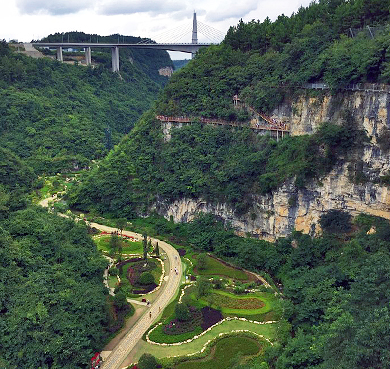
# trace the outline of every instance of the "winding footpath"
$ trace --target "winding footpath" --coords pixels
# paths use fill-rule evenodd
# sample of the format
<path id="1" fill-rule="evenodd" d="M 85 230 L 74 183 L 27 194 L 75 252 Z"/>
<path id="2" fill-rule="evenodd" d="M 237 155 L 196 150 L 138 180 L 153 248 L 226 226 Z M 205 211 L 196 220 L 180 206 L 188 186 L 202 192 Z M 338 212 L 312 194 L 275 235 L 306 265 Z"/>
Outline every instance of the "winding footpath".
<path id="1" fill-rule="evenodd" d="M 167 271 L 167 280 L 157 298 L 152 305 L 129 331 L 119 343 L 103 363 L 101 369 L 115 369 L 120 368 L 122 363 L 145 333 L 176 294 L 180 284 L 182 272 L 182 267 L 179 255 L 176 249 L 169 244 L 163 241 L 151 238 L 152 242 L 158 242 L 160 247 L 166 254 L 169 261 L 169 271 Z M 118 229 L 94 223 L 90 223 L 91 226 L 103 231 L 110 232 L 116 231 Z M 123 231 L 124 235 L 130 236 L 142 239 L 142 235 L 133 232 Z M 175 267 L 177 272 L 175 272 Z"/>
<path id="2" fill-rule="evenodd" d="M 102 365 L 100 369 L 118 369 L 129 354 L 148 329 L 158 317 L 171 300 L 176 294 L 180 285 L 182 273 L 182 267 L 179 255 L 176 249 L 168 243 L 157 239 L 151 238 L 152 242 L 158 242 L 159 246 L 166 254 L 169 261 L 169 268 L 167 271 L 167 281 L 164 283 L 158 296 L 151 306 L 140 318 L 111 352 Z M 90 223 L 91 227 L 94 227 L 102 231 L 111 232 L 118 231 L 118 229 L 95 223 Z M 141 239 L 143 235 L 128 231 L 123 231 L 124 235 L 130 236 Z M 54 198 L 48 198 L 39 203 L 42 207 L 47 207 L 50 200 Z"/>

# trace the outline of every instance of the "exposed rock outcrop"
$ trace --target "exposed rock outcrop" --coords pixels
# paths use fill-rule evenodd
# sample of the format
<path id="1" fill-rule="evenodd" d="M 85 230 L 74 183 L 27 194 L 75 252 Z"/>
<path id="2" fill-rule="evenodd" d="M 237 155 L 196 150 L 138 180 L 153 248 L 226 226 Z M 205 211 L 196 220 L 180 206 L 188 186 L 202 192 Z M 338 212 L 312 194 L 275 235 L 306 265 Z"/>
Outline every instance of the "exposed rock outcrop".
<path id="1" fill-rule="evenodd" d="M 377 144 L 377 140 L 382 131 L 390 127 L 389 113 L 390 97 L 384 86 L 381 91 L 347 91 L 331 96 L 329 92 L 317 93 L 317 98 L 307 94 L 290 103 L 286 102 L 273 111 L 273 117 L 290 123 L 293 136 L 314 133 L 321 123 L 326 121 L 341 122 L 344 111 L 348 110 L 352 113 L 360 127 L 366 130 L 372 142 L 361 150 L 361 156 L 353 162 L 342 161 L 327 176 L 309 184 L 302 191 L 295 188 L 293 179 L 272 193 L 264 196 L 252 195 L 252 208 L 247 214 L 238 215 L 226 204 L 213 204 L 200 199 L 183 199 L 170 203 L 158 201 L 153 209 L 167 218 L 171 218 L 176 222 L 188 222 L 199 212 L 212 213 L 235 228 L 238 234 L 250 234 L 256 237 L 271 240 L 288 235 L 294 229 L 313 234 L 319 231 L 318 226 L 319 216 L 330 209 L 344 209 L 356 215 L 362 212 L 390 219 L 390 187 L 376 183 L 379 177 L 390 174 L 390 165 L 389 154 L 381 151 Z M 355 171 L 361 171 L 366 179 L 363 184 L 358 184 L 351 180 Z M 356 162 L 360 163 L 361 168 L 356 168 Z"/>

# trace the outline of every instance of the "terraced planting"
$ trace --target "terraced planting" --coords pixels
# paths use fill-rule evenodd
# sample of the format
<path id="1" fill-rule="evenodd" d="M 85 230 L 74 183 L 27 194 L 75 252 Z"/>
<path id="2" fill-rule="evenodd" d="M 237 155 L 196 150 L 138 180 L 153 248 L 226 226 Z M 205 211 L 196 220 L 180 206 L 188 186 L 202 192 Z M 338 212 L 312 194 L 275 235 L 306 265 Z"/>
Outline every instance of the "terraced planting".
<path id="1" fill-rule="evenodd" d="M 221 291 L 215 291 L 210 295 L 215 305 L 219 307 L 228 309 L 249 310 L 257 310 L 262 308 L 266 305 L 263 301 L 256 297 L 246 296 L 235 296 L 225 292 Z"/>

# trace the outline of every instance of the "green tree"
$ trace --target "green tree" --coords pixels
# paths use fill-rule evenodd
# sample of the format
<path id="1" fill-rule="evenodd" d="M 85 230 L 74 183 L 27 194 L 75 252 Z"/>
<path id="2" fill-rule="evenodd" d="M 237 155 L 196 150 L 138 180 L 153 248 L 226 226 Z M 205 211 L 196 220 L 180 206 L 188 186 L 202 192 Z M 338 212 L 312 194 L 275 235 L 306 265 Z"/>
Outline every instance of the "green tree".
<path id="1" fill-rule="evenodd" d="M 156 257 L 160 257 L 160 251 L 159 246 L 157 241 L 154 249 L 154 252 L 156 256 Z"/>
<path id="2" fill-rule="evenodd" d="M 203 270 L 207 269 L 207 257 L 208 259 L 207 253 L 202 253 L 198 255 L 197 260 L 197 267 L 199 270 Z"/>
<path id="3" fill-rule="evenodd" d="M 121 240 L 117 233 L 115 233 L 115 232 L 111 234 L 109 242 L 110 255 L 116 255 L 118 252 L 120 247 L 121 241 Z"/>
<path id="4" fill-rule="evenodd" d="M 128 304 L 126 296 L 122 291 L 120 291 L 114 295 L 114 304 L 117 308 L 119 310 L 124 310 L 127 308 Z"/>
<path id="5" fill-rule="evenodd" d="M 339 210 L 333 209 L 320 216 L 320 223 L 321 227 L 325 232 L 334 233 L 346 233 L 350 231 L 351 227 L 351 215 L 347 212 Z"/>
<path id="6" fill-rule="evenodd" d="M 145 261 L 147 259 L 148 247 L 147 235 L 146 232 L 143 236 L 143 257 Z"/>
<path id="7" fill-rule="evenodd" d="M 154 284 L 155 282 L 153 275 L 149 272 L 143 272 L 140 276 L 138 280 L 138 283 L 142 285 L 147 285 Z"/>
<path id="8" fill-rule="evenodd" d="M 123 229 L 126 227 L 127 223 L 127 219 L 125 218 L 120 218 L 116 220 L 116 227 L 120 230 L 121 236 L 123 233 Z"/>
<path id="9" fill-rule="evenodd" d="M 197 297 L 204 297 L 208 295 L 211 291 L 212 287 L 212 283 L 207 278 L 203 277 L 202 277 L 198 279 L 196 286 L 197 287 L 196 290 Z"/>

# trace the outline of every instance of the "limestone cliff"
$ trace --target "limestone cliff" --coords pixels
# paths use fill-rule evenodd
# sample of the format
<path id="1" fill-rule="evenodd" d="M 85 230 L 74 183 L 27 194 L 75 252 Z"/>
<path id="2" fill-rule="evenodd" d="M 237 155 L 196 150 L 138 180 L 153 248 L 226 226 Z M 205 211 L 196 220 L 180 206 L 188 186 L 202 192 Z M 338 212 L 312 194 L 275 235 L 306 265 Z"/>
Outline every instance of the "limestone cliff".
<path id="1" fill-rule="evenodd" d="M 155 210 L 168 218 L 172 217 L 175 222 L 188 222 L 199 212 L 209 212 L 232 225 L 240 235 L 248 233 L 253 236 L 270 240 L 287 235 L 294 229 L 309 233 L 315 233 L 319 231 L 316 225 L 321 214 L 330 209 L 344 209 L 356 215 L 362 212 L 390 219 L 390 190 L 388 186 L 378 184 L 379 177 L 390 174 L 390 165 L 389 154 L 382 152 L 377 143 L 378 136 L 390 126 L 389 108 L 390 96 L 384 85 L 374 89 L 367 85 L 365 90 L 357 91 L 345 91 L 332 96 L 330 92 L 312 93 L 307 93 L 292 101 L 284 103 L 273 111 L 273 117 L 282 121 L 289 121 L 293 135 L 309 134 L 314 132 L 323 121 L 341 122 L 343 111 L 348 110 L 353 113 L 360 127 L 365 129 L 372 141 L 359 151 L 359 156 L 352 161 L 341 160 L 329 175 L 310 184 L 303 191 L 295 188 L 293 179 L 274 192 L 264 196 L 252 195 L 252 208 L 247 214 L 237 215 L 227 204 L 212 204 L 199 199 L 184 199 L 170 203 L 159 201 L 155 204 Z M 364 175 L 365 181 L 361 185 L 352 180 L 357 171 Z"/>

